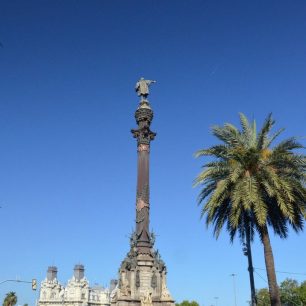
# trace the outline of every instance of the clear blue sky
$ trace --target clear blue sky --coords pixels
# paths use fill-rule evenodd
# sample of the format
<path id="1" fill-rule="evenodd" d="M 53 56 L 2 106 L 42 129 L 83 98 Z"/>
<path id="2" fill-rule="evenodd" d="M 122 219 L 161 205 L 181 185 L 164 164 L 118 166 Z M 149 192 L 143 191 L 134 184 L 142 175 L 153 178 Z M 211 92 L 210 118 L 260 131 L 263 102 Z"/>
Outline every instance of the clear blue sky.
<path id="1" fill-rule="evenodd" d="M 136 178 L 136 143 L 129 130 L 136 127 L 134 115 L 138 100 L 133 87 L 140 76 L 156 80 L 150 98 L 155 114 L 152 129 L 158 133 L 151 150 L 151 225 L 158 235 L 157 246 L 167 265 L 169 287 L 176 300 L 191 299 L 199 301 L 202 306 L 211 306 L 219 296 L 218 306 L 234 305 L 231 273 L 236 273 L 238 306 L 246 305 L 249 295 L 247 263 L 238 240 L 232 246 L 225 231 L 217 242 L 200 219 L 200 211 L 195 202 L 199 191 L 191 187 L 203 161 L 193 159 L 193 152 L 216 142 L 208 131 L 212 124 L 238 123 L 238 112 L 243 112 L 261 124 L 268 113 L 272 111 L 279 127 L 287 127 L 282 137 L 305 135 L 306 67 L 306 2 L 302 0 L 248 1 L 178 0 L 124 1 L 1 0 L 0 5 L 0 207 L 0 280 L 17 277 L 27 280 L 35 278 L 40 282 L 45 276 L 48 265 L 56 265 L 59 270 L 59 279 L 63 284 L 71 277 L 74 264 L 83 262 L 89 282 L 107 285 L 110 279 L 116 277 L 118 268 L 128 249 L 128 237 L 134 225 Z M 292 233 L 286 242 L 271 236 L 277 270 L 305 273 L 306 235 Z M 26 284 L 0 284 L 0 301 L 8 291 L 16 291 L 21 303 L 33 305 L 37 295 Z M 257 239 L 254 245 L 254 267 L 264 268 L 263 250 Z M 255 279 L 257 288 L 266 286 L 265 281 L 256 274 Z M 306 279 L 306 275 L 291 275 L 300 281 Z M 277 273 L 279 282 L 290 275 Z M 258 271 L 265 280 L 265 271 Z"/>

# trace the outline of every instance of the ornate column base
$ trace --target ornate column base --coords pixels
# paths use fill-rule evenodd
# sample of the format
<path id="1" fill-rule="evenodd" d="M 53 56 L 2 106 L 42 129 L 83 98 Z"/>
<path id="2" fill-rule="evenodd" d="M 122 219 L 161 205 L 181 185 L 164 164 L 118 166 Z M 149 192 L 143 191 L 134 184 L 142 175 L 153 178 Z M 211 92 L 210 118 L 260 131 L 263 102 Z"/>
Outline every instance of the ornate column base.
<path id="1" fill-rule="evenodd" d="M 138 254 L 137 248 L 131 246 L 131 250 L 123 261 L 119 270 L 119 280 L 118 285 L 111 294 L 111 306 L 174 306 L 174 301 L 167 287 L 166 273 L 167 273 L 165 264 L 161 258 L 159 253 L 152 248 L 151 249 L 151 254 Z"/>

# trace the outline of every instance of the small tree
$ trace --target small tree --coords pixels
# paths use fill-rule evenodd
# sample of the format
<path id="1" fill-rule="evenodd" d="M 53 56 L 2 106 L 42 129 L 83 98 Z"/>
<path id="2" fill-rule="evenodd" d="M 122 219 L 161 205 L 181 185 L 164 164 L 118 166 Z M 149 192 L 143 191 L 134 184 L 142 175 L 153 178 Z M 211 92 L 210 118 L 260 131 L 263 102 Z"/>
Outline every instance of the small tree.
<path id="1" fill-rule="evenodd" d="M 280 294 L 282 306 L 302 306 L 306 305 L 306 281 L 305 281 L 300 284 L 295 280 L 287 278 L 280 284 Z M 257 306 L 270 306 L 269 299 L 269 293 L 267 288 L 263 288 L 257 291 L 257 298 L 258 302 Z"/>
<path id="2" fill-rule="evenodd" d="M 195 301 L 191 301 L 191 302 L 187 300 L 183 300 L 181 303 L 177 303 L 174 305 L 179 306 L 199 306 L 199 304 Z"/>
<path id="3" fill-rule="evenodd" d="M 281 301 L 284 306 L 291 306 L 300 305 L 301 300 L 299 296 L 299 285 L 297 281 L 292 279 L 285 279 L 280 285 L 280 287 Z"/>
<path id="4" fill-rule="evenodd" d="M 264 288 L 257 291 L 257 305 L 260 306 L 270 306 L 270 301 L 269 292 L 267 288 Z"/>
<path id="5" fill-rule="evenodd" d="M 17 304 L 17 297 L 15 292 L 11 292 L 7 293 L 3 303 L 3 306 L 13 306 Z"/>
<path id="6" fill-rule="evenodd" d="M 301 283 L 299 289 L 299 294 L 302 304 L 302 305 L 306 305 L 306 281 L 305 281 Z"/>

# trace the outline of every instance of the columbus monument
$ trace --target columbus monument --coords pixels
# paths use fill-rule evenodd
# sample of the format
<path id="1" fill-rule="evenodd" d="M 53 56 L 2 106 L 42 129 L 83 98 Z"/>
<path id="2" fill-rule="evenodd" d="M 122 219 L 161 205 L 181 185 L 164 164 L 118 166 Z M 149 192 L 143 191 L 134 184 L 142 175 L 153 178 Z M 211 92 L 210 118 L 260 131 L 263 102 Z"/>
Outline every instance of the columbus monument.
<path id="1" fill-rule="evenodd" d="M 135 90 L 140 98 L 139 105 L 135 113 L 135 117 L 138 127 L 132 130 L 132 134 L 137 141 L 138 167 L 137 183 L 136 206 L 136 221 L 135 230 L 130 239 L 130 249 L 119 269 L 119 281 L 117 287 L 111 294 L 111 305 L 114 306 L 174 306 L 174 301 L 171 296 L 167 287 L 166 275 L 167 273 L 166 267 L 158 251 L 154 249 L 155 235 L 149 229 L 150 204 L 149 193 L 149 164 L 150 144 L 157 134 L 150 130 L 150 125 L 153 118 L 153 112 L 148 100 L 149 88 L 155 81 L 142 78 L 136 84 Z"/>

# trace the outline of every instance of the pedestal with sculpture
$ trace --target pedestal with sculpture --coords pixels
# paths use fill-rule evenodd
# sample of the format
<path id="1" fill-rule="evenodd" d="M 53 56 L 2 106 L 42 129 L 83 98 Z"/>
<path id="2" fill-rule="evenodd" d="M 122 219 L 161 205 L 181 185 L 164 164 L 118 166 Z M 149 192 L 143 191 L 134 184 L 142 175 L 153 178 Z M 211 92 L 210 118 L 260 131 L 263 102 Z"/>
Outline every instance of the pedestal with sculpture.
<path id="1" fill-rule="evenodd" d="M 135 117 L 139 128 L 132 130 L 133 137 L 137 139 L 138 169 L 136 203 L 136 228 L 130 239 L 130 250 L 125 258 L 122 262 L 119 271 L 119 281 L 117 287 L 111 294 L 111 304 L 114 306 L 130 306 L 134 305 L 141 306 L 174 306 L 174 302 L 168 290 L 166 276 L 167 272 L 165 264 L 161 258 L 159 252 L 154 249 L 155 238 L 154 233 L 150 233 L 149 228 L 150 197 L 149 196 L 149 166 L 150 144 L 156 134 L 149 129 L 153 118 L 153 112 L 148 100 L 149 90 L 149 86 L 156 81 L 141 79 L 137 83 L 135 88 L 140 100 L 139 106 L 135 113 Z"/>

